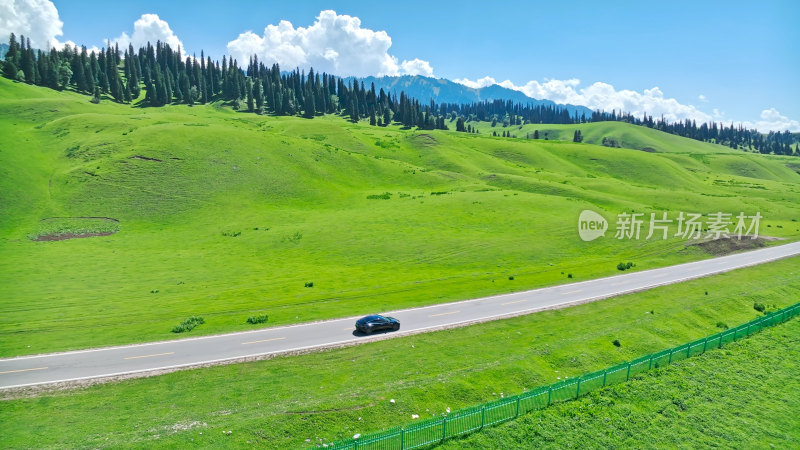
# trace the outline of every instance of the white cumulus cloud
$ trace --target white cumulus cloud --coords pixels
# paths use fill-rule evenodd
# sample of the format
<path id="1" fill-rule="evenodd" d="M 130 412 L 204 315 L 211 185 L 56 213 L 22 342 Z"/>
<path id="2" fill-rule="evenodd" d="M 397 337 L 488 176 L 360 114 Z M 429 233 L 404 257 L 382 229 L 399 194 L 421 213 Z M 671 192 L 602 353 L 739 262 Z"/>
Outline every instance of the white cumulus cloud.
<path id="1" fill-rule="evenodd" d="M 762 111 L 760 115 L 760 120 L 753 122 L 744 122 L 744 125 L 749 128 L 755 128 L 762 132 L 771 131 L 781 131 L 800 132 L 800 121 L 791 119 L 782 114 L 773 107 Z"/>
<path id="2" fill-rule="evenodd" d="M 477 89 L 494 85 L 498 84 L 496 80 L 490 76 L 486 76 L 486 77 L 479 79 L 473 81 L 466 78 L 460 79 L 454 79 L 453 81 L 461 84 L 471 88 Z"/>
<path id="3" fill-rule="evenodd" d="M 143 14 L 139 19 L 134 22 L 134 29 L 131 35 L 123 31 L 121 35 L 114 39 L 110 39 L 111 44 L 118 43 L 121 49 L 127 47 L 131 43 L 136 50 L 150 42 L 154 46 L 158 40 L 167 44 L 174 50 L 181 49 L 182 53 L 186 53 L 185 49 L 181 41 L 172 30 L 167 22 L 163 20 L 156 14 Z"/>
<path id="4" fill-rule="evenodd" d="M 420 75 L 428 77 L 433 77 L 433 69 L 428 61 L 421 60 L 417 58 L 414 59 L 410 61 L 405 60 L 400 64 L 399 73 L 409 75 Z"/>
<path id="5" fill-rule="evenodd" d="M 362 27 L 360 18 L 347 15 L 340 15 L 332 10 L 325 10 L 320 12 L 314 23 L 307 27 L 294 27 L 290 21 L 282 20 L 276 25 L 267 25 L 261 36 L 248 30 L 227 44 L 228 53 L 237 60 L 240 65 L 246 65 L 252 55 L 257 55 L 260 61 L 268 65 L 276 63 L 287 69 L 298 67 L 306 69 L 312 67 L 317 71 L 330 73 L 342 76 L 397 75 L 407 74 L 433 76 L 433 69 L 428 61 L 417 59 L 400 61 L 388 52 L 393 42 L 385 31 L 377 31 Z"/>
<path id="6" fill-rule="evenodd" d="M 59 41 L 58 37 L 63 35 L 63 22 L 60 20 L 58 10 L 50 0 L 0 0 L 0 35 L 5 39 L 14 32 L 18 39 L 22 35 L 29 39 L 32 47 L 41 49 L 60 48 L 65 44 Z M 75 43 L 67 42 L 73 45 Z"/>
<path id="7" fill-rule="evenodd" d="M 520 91 L 533 98 L 551 100 L 557 103 L 562 103 L 586 106 L 593 110 L 597 109 L 608 111 L 624 111 L 640 117 L 645 113 L 656 118 L 663 116 L 669 121 L 689 119 L 703 122 L 711 120 L 712 116 L 698 109 L 694 106 L 682 104 L 675 99 L 665 97 L 663 92 L 657 87 L 645 89 L 641 92 L 630 90 L 618 90 L 609 83 L 597 82 L 585 87 L 580 87 L 581 83 L 579 79 L 570 79 L 564 80 L 550 79 L 543 82 L 532 80 L 523 85 L 517 85 L 509 80 L 499 82 L 488 76 L 474 81 L 467 79 L 456 79 L 455 81 L 467 86 L 477 88 L 497 84 L 504 87 Z"/>

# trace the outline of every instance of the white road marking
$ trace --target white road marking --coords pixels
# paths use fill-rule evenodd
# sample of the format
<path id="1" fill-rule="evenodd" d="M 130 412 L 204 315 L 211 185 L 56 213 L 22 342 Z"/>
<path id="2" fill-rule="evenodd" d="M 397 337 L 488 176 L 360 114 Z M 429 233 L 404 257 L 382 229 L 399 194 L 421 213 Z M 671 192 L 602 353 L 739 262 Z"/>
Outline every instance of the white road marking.
<path id="1" fill-rule="evenodd" d="M 576 290 L 562 293 L 562 295 L 568 295 L 582 292 L 584 290 L 580 289 L 578 290 Z"/>
<path id="2" fill-rule="evenodd" d="M 137 359 L 153 357 L 171 355 L 175 353 L 176 352 L 165 352 L 167 353 L 152 354 L 148 355 L 134 356 L 123 358 L 126 360 Z"/>
<path id="3" fill-rule="evenodd" d="M 48 367 L 40 367 L 38 368 L 33 368 L 23 369 L 4 371 L 0 372 L 0 374 L 6 374 L 24 372 L 42 370 L 48 369 Z"/>
<path id="4" fill-rule="evenodd" d="M 521 303 L 527 301 L 527 299 L 524 299 L 520 300 L 503 303 L 500 305 L 502 306 L 514 304 Z"/>
<path id="5" fill-rule="evenodd" d="M 281 337 L 277 338 L 273 338 L 260 340 L 245 342 L 241 343 L 241 345 L 246 345 L 259 343 L 287 339 L 284 337 Z"/>
<path id="6" fill-rule="evenodd" d="M 441 313 L 429 315 L 428 317 L 435 317 L 459 313 L 461 311 L 453 311 L 449 312 Z"/>

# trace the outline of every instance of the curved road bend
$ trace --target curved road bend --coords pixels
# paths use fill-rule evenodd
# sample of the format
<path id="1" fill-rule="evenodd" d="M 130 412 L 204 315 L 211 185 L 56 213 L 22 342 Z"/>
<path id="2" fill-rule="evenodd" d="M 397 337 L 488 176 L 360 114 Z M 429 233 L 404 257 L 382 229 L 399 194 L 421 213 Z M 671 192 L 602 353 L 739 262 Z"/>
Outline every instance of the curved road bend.
<path id="1" fill-rule="evenodd" d="M 114 376 L 197 365 L 272 354 L 277 354 L 332 345 L 371 341 L 377 337 L 354 336 L 354 318 L 344 318 L 309 324 L 302 324 L 227 334 L 134 345 L 0 359 L 0 389 Z M 787 244 L 695 262 L 552 287 L 385 313 L 401 320 L 401 331 L 389 334 L 394 337 L 416 332 L 528 313 L 583 302 L 592 301 L 763 263 L 800 254 L 800 242 Z"/>

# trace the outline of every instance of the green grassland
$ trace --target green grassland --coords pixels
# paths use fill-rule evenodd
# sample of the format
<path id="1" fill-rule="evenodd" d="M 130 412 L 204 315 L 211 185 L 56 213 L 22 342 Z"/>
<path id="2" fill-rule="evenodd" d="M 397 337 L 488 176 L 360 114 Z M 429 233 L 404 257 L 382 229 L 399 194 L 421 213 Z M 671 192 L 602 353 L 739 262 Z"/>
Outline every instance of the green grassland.
<path id="1" fill-rule="evenodd" d="M 577 217 L 584 208 L 598 210 L 613 224 L 619 212 L 761 212 L 761 234 L 792 239 L 800 238 L 800 177 L 791 158 L 749 154 L 621 123 L 581 124 L 585 135 L 633 136 L 657 153 L 566 142 L 498 138 L 447 131 L 418 131 L 353 124 L 333 115 L 308 119 L 239 113 L 219 104 L 147 108 L 109 103 L 91 104 L 85 96 L 30 86 L 0 79 L 0 357 L 171 338 L 171 329 L 189 316 L 202 316 L 206 323 L 190 331 L 192 335 L 251 329 L 246 317 L 268 313 L 270 326 L 450 301 L 614 274 L 619 261 L 633 261 L 638 270 L 709 257 L 709 253 L 678 238 L 663 240 L 616 240 L 611 234 L 587 244 L 577 237 Z M 38 242 L 30 237 L 75 230 L 75 217 L 111 218 L 119 222 L 87 222 L 85 232 L 105 232 L 109 236 Z M 560 128 L 570 136 L 576 126 Z"/>
<path id="2" fill-rule="evenodd" d="M 0 400 L 0 445 L 4 448 L 124 447 L 145 448 L 224 447 L 254 445 L 271 448 L 300 448 L 413 422 L 412 413 L 424 419 L 462 408 L 593 371 L 718 332 L 723 323 L 732 327 L 760 316 L 753 306 L 756 301 L 771 311 L 796 303 L 800 288 L 800 258 L 793 258 L 571 308 L 304 355 L 171 373 L 161 376 L 45 393 L 37 397 Z M 708 439 L 718 439 L 720 445 L 737 445 L 743 433 L 754 432 L 743 443 L 757 443 L 762 430 L 775 444 L 796 442 L 797 372 L 797 339 L 800 321 L 796 320 L 751 338 L 743 347 L 762 345 L 739 353 L 742 343 L 663 369 L 658 376 L 596 393 L 585 399 L 526 417 L 517 430 L 496 438 L 505 445 L 487 445 L 494 448 L 516 448 L 537 430 L 539 443 L 559 446 L 568 438 L 578 446 L 590 442 L 636 444 L 636 433 L 643 433 L 641 445 L 696 443 L 710 446 Z M 671 402 L 672 396 L 689 406 L 687 411 L 678 411 Z M 493 442 L 476 436 L 476 447 Z M 713 414 L 691 424 L 706 411 Z M 647 435 L 647 425 L 659 426 Z M 700 372 L 686 373 L 694 365 Z"/>
<path id="3" fill-rule="evenodd" d="M 713 351 L 696 358 L 679 362 L 672 366 L 649 372 L 630 382 L 590 393 L 587 397 L 534 412 L 508 424 L 441 445 L 444 449 L 479 448 L 596 448 L 623 447 L 654 448 L 800 448 L 800 418 L 796 413 L 800 408 L 800 380 L 797 376 L 800 353 L 800 322 L 796 319 L 733 344 L 722 351 Z"/>

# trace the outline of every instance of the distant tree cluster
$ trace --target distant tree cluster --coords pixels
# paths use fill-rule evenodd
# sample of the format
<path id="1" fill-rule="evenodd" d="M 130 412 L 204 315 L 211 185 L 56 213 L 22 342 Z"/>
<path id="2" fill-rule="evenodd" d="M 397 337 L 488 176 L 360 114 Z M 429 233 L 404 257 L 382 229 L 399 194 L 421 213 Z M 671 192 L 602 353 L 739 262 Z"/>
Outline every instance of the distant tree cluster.
<path id="1" fill-rule="evenodd" d="M 460 104 L 446 103 L 436 104 L 432 102 L 430 107 L 441 115 L 449 114 L 464 118 L 468 121 L 491 121 L 494 128 L 500 121 L 503 127 L 516 126 L 532 123 L 565 124 L 581 123 L 589 121 L 584 115 L 579 116 L 571 114 L 568 109 L 557 105 L 546 105 L 522 104 L 504 100 L 493 100 Z"/>
<path id="2" fill-rule="evenodd" d="M 104 94 L 119 103 L 128 103 L 138 99 L 144 89 L 144 96 L 139 105 L 156 107 L 171 104 L 203 104 L 213 101 L 227 102 L 235 109 L 261 114 L 296 115 L 308 118 L 326 114 L 346 115 L 352 121 L 368 120 L 371 126 L 384 126 L 394 123 L 421 129 L 448 129 L 447 122 L 454 122 L 457 132 L 480 133 L 471 122 L 485 121 L 504 127 L 532 124 L 570 124 L 605 121 L 621 121 L 652 128 L 689 138 L 768 153 L 800 156 L 799 136 L 788 132 L 764 134 L 740 127 L 703 123 L 698 127 L 694 121 L 667 122 L 663 117 L 657 121 L 645 114 L 643 120 L 624 113 L 595 111 L 590 116 L 571 114 L 567 108 L 556 105 L 522 104 L 504 100 L 483 101 L 461 104 L 431 102 L 425 105 L 401 91 L 399 95 L 375 89 L 374 82 L 368 89 L 363 83 L 309 70 L 308 74 L 299 70 L 284 72 L 277 64 L 267 67 L 254 56 L 248 62 L 246 70 L 241 69 L 237 60 L 223 57 L 221 63 L 203 55 L 182 57 L 180 48 L 172 49 L 168 44 L 157 42 L 155 46 L 148 43 L 137 51 L 130 44 L 122 55 L 117 44 L 91 53 L 85 48 L 65 46 L 62 50 L 34 50 L 28 39 L 11 34 L 2 72 L 6 78 L 59 90 L 70 88 L 92 96 L 91 101 L 97 103 Z M 578 129 L 573 136 L 573 142 L 582 142 L 583 137 Z M 502 137 L 512 137 L 512 132 L 503 130 Z M 533 139 L 539 139 L 538 131 L 534 131 Z"/>
<path id="3" fill-rule="evenodd" d="M 65 47 L 60 51 L 51 48 L 49 51 L 35 50 L 31 47 L 30 40 L 20 36 L 19 43 L 12 32 L 9 42 L 9 47 L 3 65 L 3 75 L 8 78 L 60 90 L 72 85 L 76 90 L 90 95 L 100 92 L 110 94 L 117 102 L 130 101 L 132 95 L 123 82 L 117 67 L 119 63 L 119 49 L 111 49 L 89 54 L 84 46 L 80 52 L 76 48 Z"/>
<path id="4" fill-rule="evenodd" d="M 594 122 L 603 121 L 620 121 L 648 127 L 669 133 L 701 141 L 715 143 L 728 146 L 735 149 L 754 150 L 764 154 L 789 155 L 800 156 L 800 145 L 797 144 L 800 139 L 800 135 L 786 131 L 782 132 L 771 131 L 767 134 L 761 133 L 754 129 L 748 129 L 740 125 L 736 126 L 732 123 L 727 127 L 718 122 L 702 123 L 698 126 L 694 120 L 689 120 L 669 122 L 662 117 L 658 120 L 653 120 L 653 117 L 646 114 L 641 119 L 626 113 L 617 114 L 615 110 L 610 113 L 596 111 L 592 115 L 590 120 Z"/>

